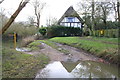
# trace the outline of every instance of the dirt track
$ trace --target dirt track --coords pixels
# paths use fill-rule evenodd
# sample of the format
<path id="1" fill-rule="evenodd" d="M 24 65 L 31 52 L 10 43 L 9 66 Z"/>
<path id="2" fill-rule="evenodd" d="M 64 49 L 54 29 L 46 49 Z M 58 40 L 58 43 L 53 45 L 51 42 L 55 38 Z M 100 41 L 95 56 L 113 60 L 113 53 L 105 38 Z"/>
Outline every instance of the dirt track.
<path id="1" fill-rule="evenodd" d="M 76 48 L 66 45 L 65 45 L 58 43 L 54 43 L 60 48 L 58 49 L 63 49 L 69 52 L 67 55 L 63 53 L 58 50 L 55 49 L 50 46 L 49 46 L 44 43 L 42 43 L 42 45 L 44 48 L 38 51 L 32 52 L 26 52 L 26 53 L 34 55 L 35 54 L 44 54 L 48 56 L 50 56 L 48 57 L 52 60 L 50 61 L 71 61 L 75 62 L 80 60 L 84 61 L 82 60 L 86 60 L 99 61 L 99 58 L 98 58 L 94 56 L 89 54 L 90 53 L 85 53 L 85 52 Z"/>

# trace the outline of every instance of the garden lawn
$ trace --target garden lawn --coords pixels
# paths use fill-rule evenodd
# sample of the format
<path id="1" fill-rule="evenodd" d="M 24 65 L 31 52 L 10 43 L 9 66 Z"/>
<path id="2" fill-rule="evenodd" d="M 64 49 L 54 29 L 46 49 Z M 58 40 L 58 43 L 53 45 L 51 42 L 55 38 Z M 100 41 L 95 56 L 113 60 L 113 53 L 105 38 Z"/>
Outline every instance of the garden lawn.
<path id="1" fill-rule="evenodd" d="M 48 40 L 53 41 L 69 45 L 77 48 L 82 49 L 91 53 L 92 54 L 93 54 L 101 58 L 103 58 L 110 61 L 110 62 L 115 63 L 119 63 L 118 60 L 118 45 L 105 43 L 97 41 L 93 41 L 88 39 L 89 40 L 83 38 L 85 37 L 82 37 L 82 39 L 79 37 L 56 37 Z M 104 38 L 100 39 L 101 40 L 111 41 L 112 40 L 113 42 L 117 41 L 115 37 L 115 41 L 113 37 L 111 40 L 111 38 L 106 39 L 108 38 L 102 39 Z"/>

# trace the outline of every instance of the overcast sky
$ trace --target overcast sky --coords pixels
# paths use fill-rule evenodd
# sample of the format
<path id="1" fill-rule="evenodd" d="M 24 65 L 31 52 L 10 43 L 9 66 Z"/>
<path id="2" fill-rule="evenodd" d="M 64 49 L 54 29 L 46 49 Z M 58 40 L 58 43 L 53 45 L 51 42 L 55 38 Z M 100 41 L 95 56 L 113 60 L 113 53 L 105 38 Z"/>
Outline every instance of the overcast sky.
<path id="1" fill-rule="evenodd" d="M 50 17 L 54 17 L 58 19 L 59 19 L 70 6 L 72 6 L 76 9 L 74 10 L 77 10 L 77 6 L 76 8 L 77 3 L 81 1 L 82 0 L 41 0 L 41 1 L 46 3 L 46 5 L 43 11 L 42 10 L 41 19 L 41 25 L 45 25 L 46 24 L 46 20 Z M 5 14 L 9 15 L 8 16 L 12 15 L 17 8 L 21 0 L 5 0 L 0 6 L 1 7 L 5 9 Z M 18 16 L 15 21 L 27 21 L 29 16 L 33 16 L 34 14 L 34 10 L 32 4 L 28 3 L 24 9 L 22 10 Z M 32 2 L 33 2 L 33 0 L 29 1 Z"/>
<path id="2" fill-rule="evenodd" d="M 46 6 L 42 12 L 41 17 L 41 25 L 46 25 L 46 20 L 50 17 L 54 17 L 58 19 L 61 17 L 70 6 L 73 6 L 76 11 L 78 10 L 78 5 L 77 7 L 78 2 L 81 2 L 85 0 L 39 0 L 46 3 Z M 19 4 L 21 0 L 5 0 L 1 5 L 0 3 L 0 7 L 4 9 L 5 9 L 5 14 L 9 16 L 13 14 L 18 7 Z M 27 21 L 29 16 L 33 16 L 34 15 L 34 11 L 33 7 L 31 3 L 34 1 L 32 0 L 30 0 L 30 4 L 29 2 L 23 10 L 22 10 L 18 16 L 15 21 Z M 91 0 L 87 0 L 89 1 Z M 106 1 L 108 0 L 104 0 Z"/>

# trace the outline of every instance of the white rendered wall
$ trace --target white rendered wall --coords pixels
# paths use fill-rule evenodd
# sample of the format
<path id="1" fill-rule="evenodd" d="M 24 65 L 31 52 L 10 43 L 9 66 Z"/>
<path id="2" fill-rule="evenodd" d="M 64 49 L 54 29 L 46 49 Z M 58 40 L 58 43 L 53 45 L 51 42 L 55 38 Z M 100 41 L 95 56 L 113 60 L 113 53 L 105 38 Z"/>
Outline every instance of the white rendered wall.
<path id="1" fill-rule="evenodd" d="M 81 22 L 79 20 L 77 17 L 66 17 L 60 22 L 80 22 L 80 23 L 71 23 L 71 26 L 74 27 L 80 27 L 81 29 Z M 59 25 L 66 26 L 70 27 L 70 23 L 59 23 L 61 24 Z"/>

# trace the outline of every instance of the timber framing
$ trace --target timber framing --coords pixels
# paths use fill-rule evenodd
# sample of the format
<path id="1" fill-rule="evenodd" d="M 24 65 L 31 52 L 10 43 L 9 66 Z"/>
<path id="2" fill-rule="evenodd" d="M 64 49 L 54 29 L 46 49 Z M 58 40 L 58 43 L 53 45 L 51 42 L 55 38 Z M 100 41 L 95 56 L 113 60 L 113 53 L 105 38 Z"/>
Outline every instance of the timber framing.
<path id="1" fill-rule="evenodd" d="M 74 9 L 73 6 L 70 6 L 60 19 L 59 18 L 58 25 L 62 24 L 60 23 L 71 23 L 69 24 L 74 23 L 81 23 L 83 26 L 84 22 L 82 19 Z M 62 22 L 62 20 L 66 17 L 75 17 L 81 22 L 63 22 L 65 21 Z"/>

